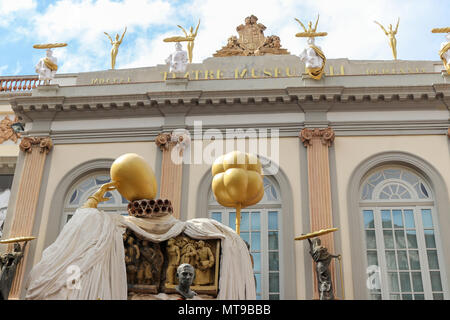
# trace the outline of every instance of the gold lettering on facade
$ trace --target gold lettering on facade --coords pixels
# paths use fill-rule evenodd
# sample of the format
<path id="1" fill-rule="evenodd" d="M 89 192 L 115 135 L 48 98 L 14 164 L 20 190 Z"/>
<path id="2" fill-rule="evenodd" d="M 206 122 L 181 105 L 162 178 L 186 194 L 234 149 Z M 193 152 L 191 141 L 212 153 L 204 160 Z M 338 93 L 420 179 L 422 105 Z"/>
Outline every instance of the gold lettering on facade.
<path id="1" fill-rule="evenodd" d="M 243 70 L 239 75 L 239 70 L 237 67 L 235 70 L 235 79 L 238 79 L 240 76 L 240 78 L 244 78 L 245 74 L 246 76 L 247 70 L 248 69 L 243 69 Z"/>
<path id="2" fill-rule="evenodd" d="M 344 67 L 342 64 L 340 67 L 341 75 L 345 75 L 344 68 Z"/>
<path id="3" fill-rule="evenodd" d="M 272 70 L 271 69 L 267 70 L 268 69 L 264 68 L 263 73 L 266 77 L 267 76 L 272 77 L 272 72 L 268 70 Z"/>
<path id="4" fill-rule="evenodd" d="M 183 77 L 184 78 L 185 78 L 189 79 L 190 77 L 190 75 L 189 70 L 188 73 L 187 71 Z"/>
<path id="5" fill-rule="evenodd" d="M 329 75 L 332 76 L 334 75 L 334 70 L 333 66 L 329 66 Z"/>
<path id="6" fill-rule="evenodd" d="M 223 78 L 223 73 L 219 68 L 216 73 L 216 79 L 220 79 Z"/>
<path id="7" fill-rule="evenodd" d="M 214 79 L 214 73 L 213 71 L 209 71 L 207 70 L 203 73 L 205 73 L 205 75 L 204 79 L 206 80 L 210 79 Z"/>
<path id="8" fill-rule="evenodd" d="M 295 69 L 294 72 L 293 74 L 291 73 L 290 72 L 290 68 L 288 67 L 286 67 L 286 76 L 289 77 L 295 76 Z"/>
<path id="9" fill-rule="evenodd" d="M 253 67 L 251 70 L 251 77 L 253 78 L 257 78 L 259 77 L 255 74 L 255 70 Z"/>
<path id="10" fill-rule="evenodd" d="M 279 77 L 277 76 L 281 75 L 281 73 L 278 67 L 277 66 L 274 70 L 274 77 Z"/>
<path id="11" fill-rule="evenodd" d="M 195 76 L 195 80 L 199 80 L 199 74 L 202 72 L 199 70 L 194 70 L 196 71 L 191 71 L 193 72 Z"/>

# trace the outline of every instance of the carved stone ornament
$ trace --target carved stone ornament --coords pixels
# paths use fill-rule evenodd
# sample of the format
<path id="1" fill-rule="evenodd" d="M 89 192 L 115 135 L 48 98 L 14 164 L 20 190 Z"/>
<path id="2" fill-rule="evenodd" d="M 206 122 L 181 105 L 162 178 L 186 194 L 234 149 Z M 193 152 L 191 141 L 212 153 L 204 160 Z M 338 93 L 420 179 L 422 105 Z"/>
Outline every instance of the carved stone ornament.
<path id="1" fill-rule="evenodd" d="M 232 36 L 228 39 L 228 43 L 214 54 L 212 55 L 215 57 L 238 56 L 260 56 L 268 54 L 280 55 L 283 54 L 290 54 L 286 49 L 281 49 L 280 38 L 274 35 L 267 37 L 264 36 L 264 30 L 267 28 L 262 24 L 257 22 L 258 18 L 253 15 L 245 18 L 245 24 L 239 25 L 236 29 L 240 37 Z"/>
<path id="2" fill-rule="evenodd" d="M 322 144 L 327 145 L 329 148 L 334 140 L 335 136 L 334 132 L 332 128 L 320 129 L 317 128 L 313 129 L 303 128 L 299 135 L 305 147 L 311 146 L 312 145 L 311 140 L 313 137 L 320 137 Z"/>
<path id="3" fill-rule="evenodd" d="M 16 116 L 13 122 L 8 116 L 4 116 L 6 117 L 4 119 L 0 121 L 0 144 L 8 140 L 12 140 L 15 144 L 21 136 L 20 134 L 15 132 L 12 127 L 12 124 L 19 121 L 17 117 Z"/>
<path id="4" fill-rule="evenodd" d="M 26 137 L 24 138 L 23 138 L 19 146 L 19 147 L 21 151 L 30 153 L 32 151 L 32 147 L 34 146 L 38 146 L 40 148 L 40 152 L 48 154 L 52 148 L 53 146 L 52 140 L 48 137 L 42 138 L 44 137 Z"/>
<path id="5" fill-rule="evenodd" d="M 155 141 L 156 145 L 160 148 L 161 151 L 168 150 L 169 146 L 169 142 L 171 141 L 171 134 L 169 133 L 161 133 L 156 137 Z"/>

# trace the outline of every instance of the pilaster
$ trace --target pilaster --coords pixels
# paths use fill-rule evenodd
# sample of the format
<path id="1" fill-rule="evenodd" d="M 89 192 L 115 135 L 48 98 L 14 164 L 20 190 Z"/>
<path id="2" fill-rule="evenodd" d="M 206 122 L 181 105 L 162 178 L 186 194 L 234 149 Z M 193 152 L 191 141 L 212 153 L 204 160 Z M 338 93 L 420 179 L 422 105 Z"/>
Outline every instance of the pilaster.
<path id="1" fill-rule="evenodd" d="M 331 193 L 329 157 L 329 148 L 333 142 L 335 137 L 334 132 L 331 128 L 321 129 L 315 128 L 313 129 L 305 128 L 300 132 L 299 136 L 307 150 L 308 183 L 310 214 L 310 222 L 311 228 L 310 232 L 318 231 L 322 229 L 333 228 Z M 322 245 L 326 247 L 329 253 L 334 253 L 334 244 L 333 233 L 321 236 Z M 336 292 L 336 279 L 334 262 L 333 260 L 330 266 L 330 271 L 332 275 L 333 290 Z M 313 267 L 314 273 L 314 298 L 318 299 L 318 292 L 315 267 Z"/>
<path id="2" fill-rule="evenodd" d="M 24 137 L 20 144 L 20 151 L 25 153 L 23 170 L 19 184 L 15 208 L 13 215 L 13 219 L 10 231 L 9 237 L 28 236 L 32 236 L 32 232 L 39 196 L 45 162 L 47 155 L 51 150 L 53 146 L 51 139 L 47 137 Z M 17 267 L 15 277 L 9 295 L 9 299 L 19 299 L 20 295 L 20 289 L 24 280 L 24 275 L 28 254 L 29 245 L 25 250 L 23 258 Z"/>

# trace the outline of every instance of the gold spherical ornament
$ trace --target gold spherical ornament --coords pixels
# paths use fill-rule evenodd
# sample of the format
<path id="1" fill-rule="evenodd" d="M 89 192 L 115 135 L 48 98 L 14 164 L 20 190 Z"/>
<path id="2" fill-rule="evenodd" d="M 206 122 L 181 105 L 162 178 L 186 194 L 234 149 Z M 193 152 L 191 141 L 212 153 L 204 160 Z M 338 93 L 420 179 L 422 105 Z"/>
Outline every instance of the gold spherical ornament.
<path id="1" fill-rule="evenodd" d="M 258 158 L 254 154 L 243 153 L 239 151 L 233 151 L 216 159 L 212 166 L 211 172 L 213 176 L 212 187 L 215 197 L 218 203 L 226 207 L 232 207 L 236 208 L 236 232 L 239 233 L 240 229 L 240 211 L 241 209 L 258 203 L 262 198 L 264 194 L 264 189 L 262 175 L 262 167 Z"/>
<path id="2" fill-rule="evenodd" d="M 130 201 L 145 199 L 154 199 L 157 193 L 157 184 L 154 172 L 142 156 L 134 153 L 128 153 L 117 158 L 113 163 L 110 170 L 111 179 L 115 184 L 116 188 L 123 197 Z"/>

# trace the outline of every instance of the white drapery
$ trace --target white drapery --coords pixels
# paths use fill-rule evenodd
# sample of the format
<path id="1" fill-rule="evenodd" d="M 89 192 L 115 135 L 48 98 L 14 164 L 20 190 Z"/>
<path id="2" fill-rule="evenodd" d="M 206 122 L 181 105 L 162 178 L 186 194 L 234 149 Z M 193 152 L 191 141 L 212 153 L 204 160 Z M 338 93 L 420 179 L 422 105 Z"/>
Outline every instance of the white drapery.
<path id="1" fill-rule="evenodd" d="M 126 228 L 147 239 L 156 242 L 164 241 L 176 236 L 183 232 L 190 237 L 197 239 L 221 239 L 221 252 L 219 280 L 219 293 L 216 299 L 256 299 L 256 293 L 250 256 L 245 243 L 232 229 L 212 219 L 194 219 L 184 222 L 176 219 L 172 216 L 156 217 L 144 219 L 105 213 L 97 209 L 86 208 L 77 210 L 71 219 L 65 226 L 54 243 L 44 250 L 42 260 L 31 270 L 27 284 L 26 299 L 80 299 L 84 300 L 99 299 L 105 300 L 112 299 L 122 300 L 127 298 L 127 284 L 123 240 L 122 236 Z"/>

